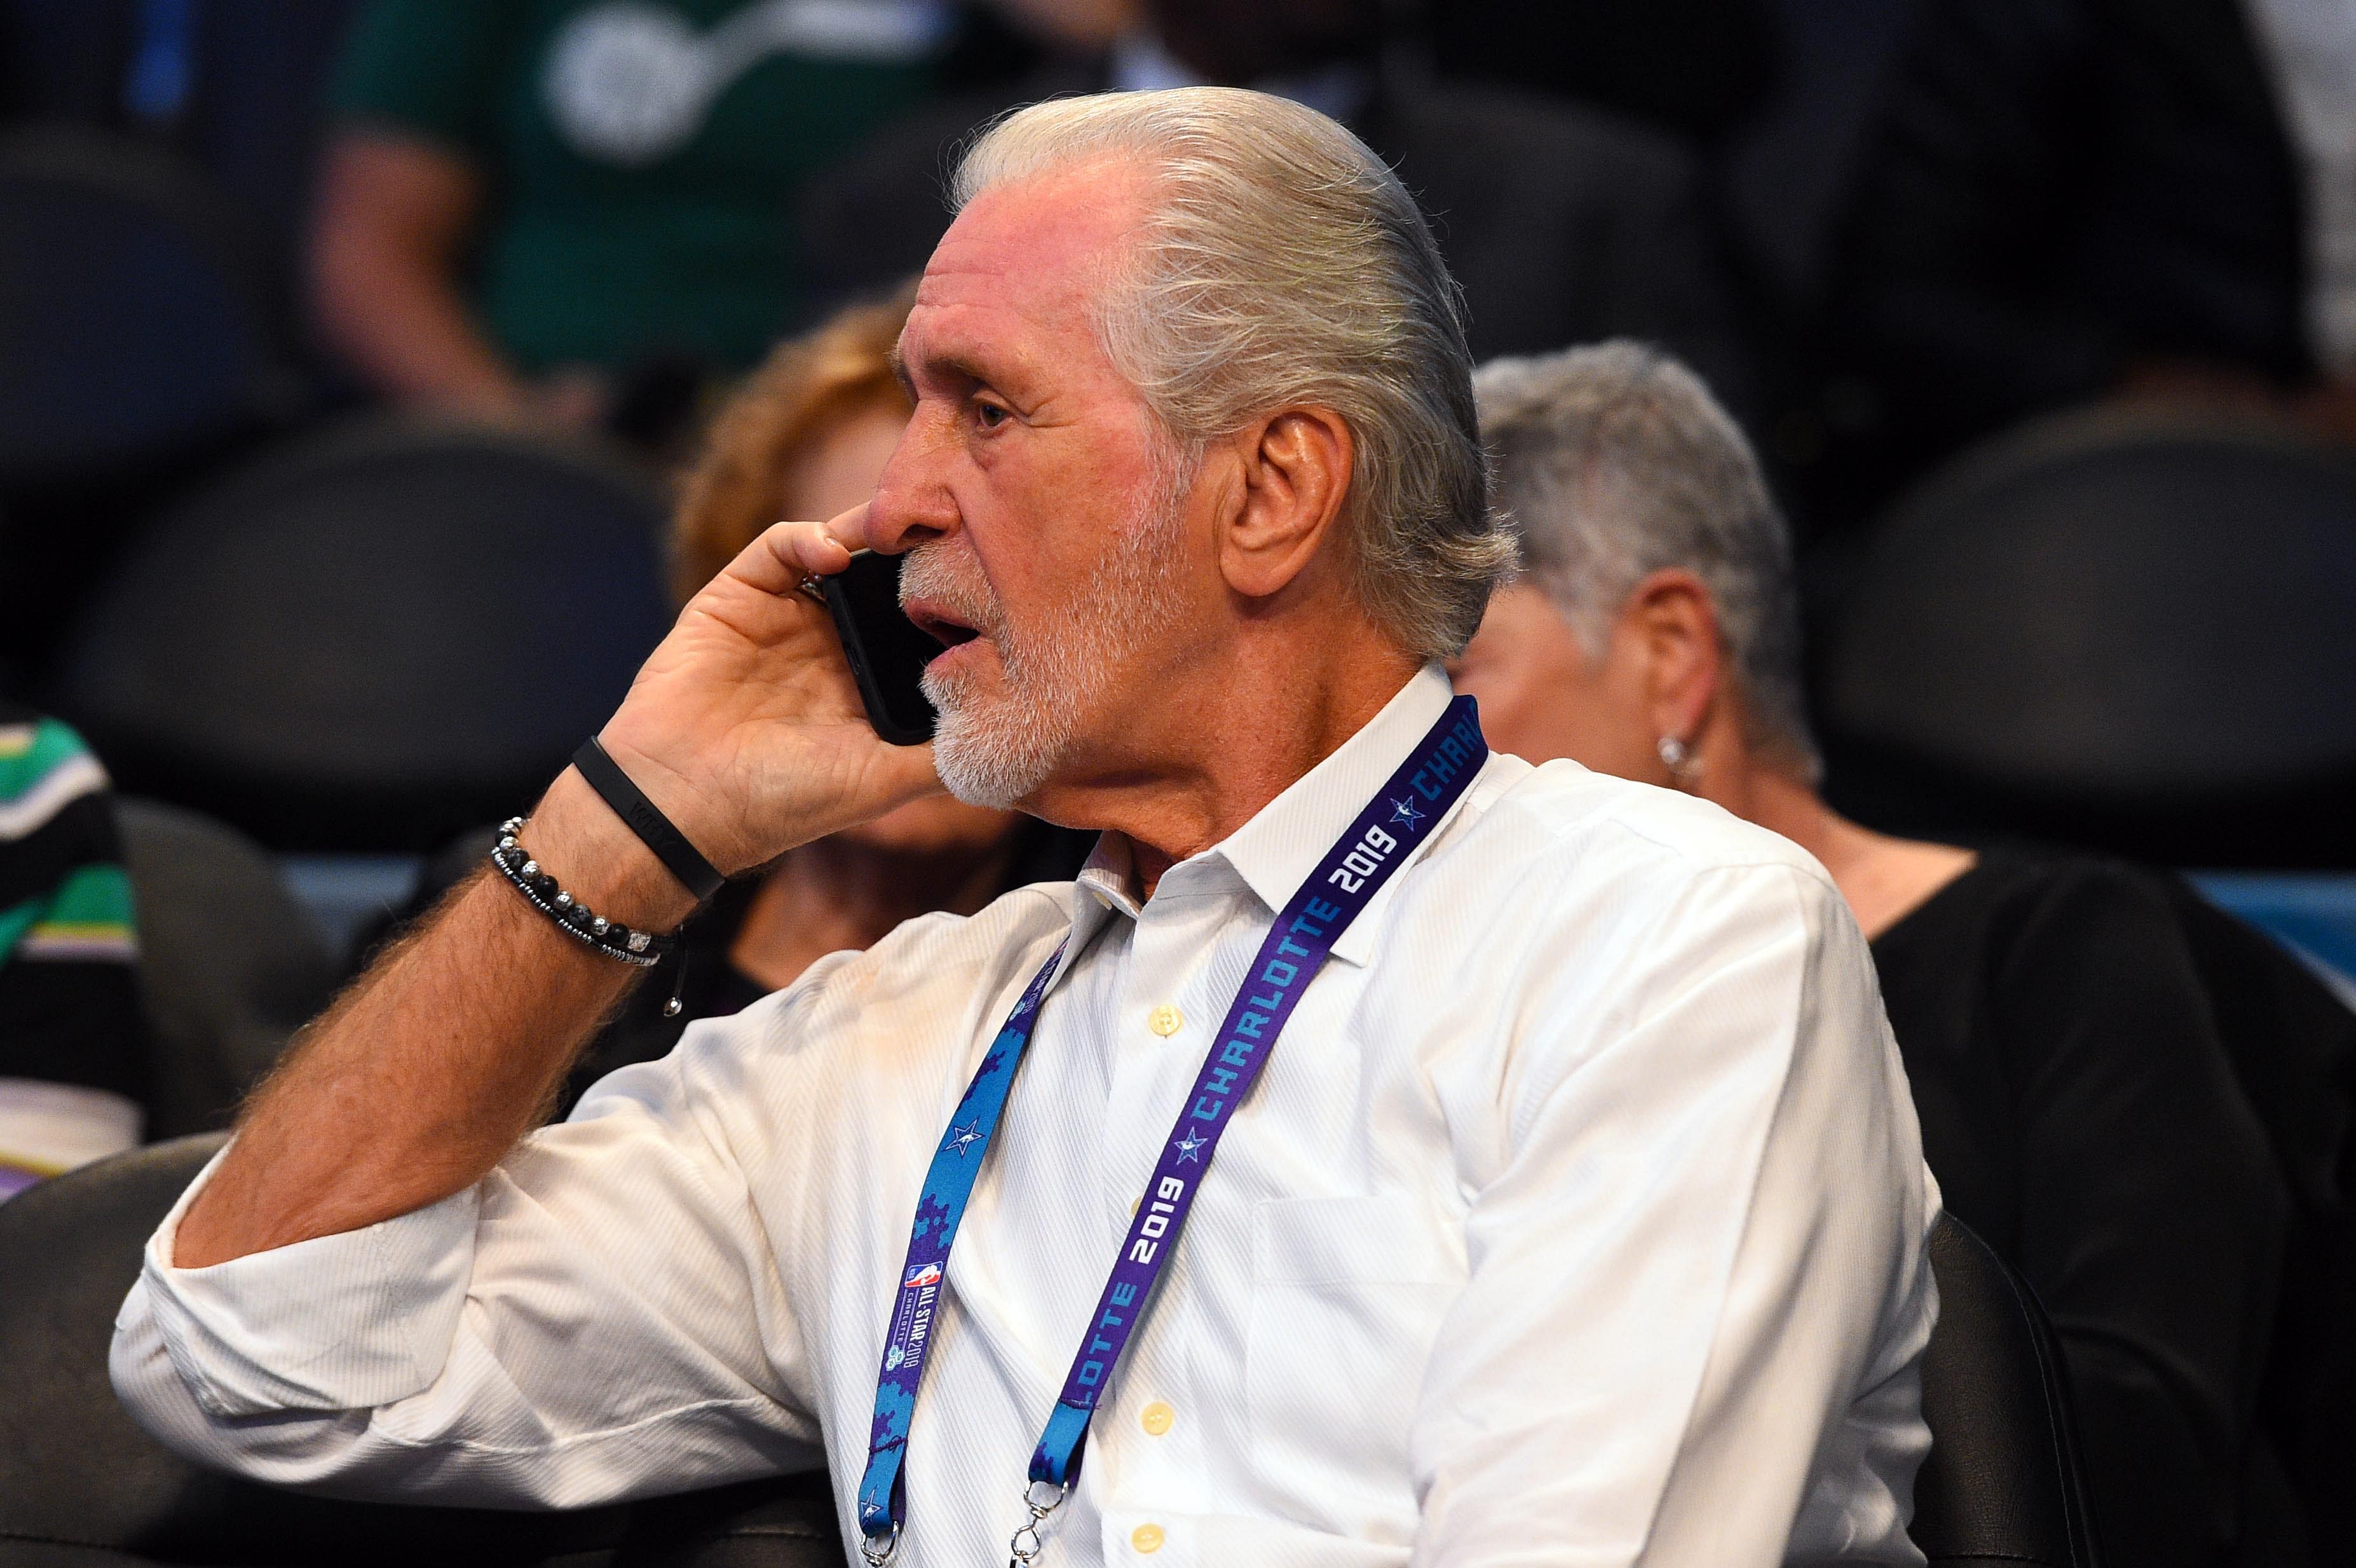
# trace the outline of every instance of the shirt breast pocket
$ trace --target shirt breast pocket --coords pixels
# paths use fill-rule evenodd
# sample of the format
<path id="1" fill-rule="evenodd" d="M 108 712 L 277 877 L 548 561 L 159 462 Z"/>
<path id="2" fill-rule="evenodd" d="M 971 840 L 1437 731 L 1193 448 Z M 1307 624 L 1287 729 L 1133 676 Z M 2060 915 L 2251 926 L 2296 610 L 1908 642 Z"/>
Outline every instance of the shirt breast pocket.
<path id="1" fill-rule="evenodd" d="M 1414 1499 L 1408 1488 L 1408 1433 L 1422 1376 L 1441 1318 L 1461 1285 L 1462 1265 L 1432 1218 L 1403 1196 L 1264 1200 L 1253 1210 L 1253 1283 L 1246 1380 L 1254 1455 L 1264 1470 L 1312 1483 L 1302 1489 L 1324 1527 L 1362 1535 L 1403 1503 L 1411 1527 Z"/>

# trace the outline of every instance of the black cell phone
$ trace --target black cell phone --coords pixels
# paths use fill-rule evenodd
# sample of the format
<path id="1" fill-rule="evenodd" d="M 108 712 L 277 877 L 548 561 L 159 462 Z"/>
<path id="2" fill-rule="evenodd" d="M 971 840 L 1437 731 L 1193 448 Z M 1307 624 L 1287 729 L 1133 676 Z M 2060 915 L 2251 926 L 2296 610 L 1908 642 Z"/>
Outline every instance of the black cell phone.
<path id="1" fill-rule="evenodd" d="M 909 620 L 900 608 L 899 580 L 903 557 L 862 550 L 853 553 L 848 569 L 818 579 L 855 679 L 871 726 L 888 743 L 904 746 L 919 745 L 933 738 L 937 715 L 920 688 L 926 664 L 943 650 L 941 642 Z"/>

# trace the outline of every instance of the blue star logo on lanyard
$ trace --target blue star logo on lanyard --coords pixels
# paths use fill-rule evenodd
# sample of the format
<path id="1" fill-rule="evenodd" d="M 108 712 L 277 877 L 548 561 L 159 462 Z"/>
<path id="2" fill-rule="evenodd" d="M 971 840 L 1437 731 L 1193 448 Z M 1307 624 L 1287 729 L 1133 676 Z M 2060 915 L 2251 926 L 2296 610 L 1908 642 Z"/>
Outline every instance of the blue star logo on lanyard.
<path id="1" fill-rule="evenodd" d="M 1405 825 L 1411 832 L 1428 814 L 1418 810 L 1410 800 L 1394 799 L 1391 802 L 1393 806 L 1392 822 Z"/>
<path id="2" fill-rule="evenodd" d="M 1185 1137 L 1176 1141 L 1173 1145 L 1176 1150 L 1181 1163 L 1199 1163 L 1201 1156 L 1200 1151 L 1208 1142 L 1190 1130 Z"/>
<path id="3" fill-rule="evenodd" d="M 961 1157 L 973 1144 L 983 1141 L 984 1136 L 976 1123 L 970 1122 L 961 1126 L 953 1126 L 950 1133 L 943 1146 L 943 1152 L 954 1154 Z"/>

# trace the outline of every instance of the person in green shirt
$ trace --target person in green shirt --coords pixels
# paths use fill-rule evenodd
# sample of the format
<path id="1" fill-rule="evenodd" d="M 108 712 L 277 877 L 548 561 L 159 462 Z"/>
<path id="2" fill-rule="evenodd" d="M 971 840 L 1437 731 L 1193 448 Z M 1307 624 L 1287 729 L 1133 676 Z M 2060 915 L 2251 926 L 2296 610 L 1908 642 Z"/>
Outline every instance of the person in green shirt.
<path id="1" fill-rule="evenodd" d="M 310 260 L 316 309 L 327 338 L 370 388 L 392 399 L 505 417 L 549 416 L 584 426 L 613 418 L 618 392 L 650 365 L 689 365 L 717 373 L 746 368 L 808 316 L 789 216 L 803 182 L 924 97 L 957 18 L 947 0 L 372 0 L 359 16 L 337 80 Z"/>

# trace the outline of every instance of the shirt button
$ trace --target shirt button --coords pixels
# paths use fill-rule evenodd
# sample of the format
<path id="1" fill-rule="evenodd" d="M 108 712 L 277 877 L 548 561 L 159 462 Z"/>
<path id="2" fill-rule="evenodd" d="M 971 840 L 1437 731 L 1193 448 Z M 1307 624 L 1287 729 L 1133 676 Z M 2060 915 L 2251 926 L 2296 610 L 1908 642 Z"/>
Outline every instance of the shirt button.
<path id="1" fill-rule="evenodd" d="M 1131 1543 L 1135 1550 L 1141 1553 L 1150 1554 L 1161 1549 L 1166 1539 L 1164 1530 L 1158 1524 L 1147 1523 L 1140 1526 L 1132 1532 Z"/>
<path id="2" fill-rule="evenodd" d="M 1145 1407 L 1141 1415 L 1141 1425 L 1148 1434 L 1158 1437 L 1168 1433 L 1174 1422 L 1174 1411 L 1168 1403 L 1156 1402 Z"/>
<path id="3" fill-rule="evenodd" d="M 1155 1035 L 1165 1038 L 1178 1032 L 1183 1022 L 1183 1014 L 1176 1006 L 1167 1004 L 1155 1006 L 1149 1017 L 1149 1026 Z"/>

